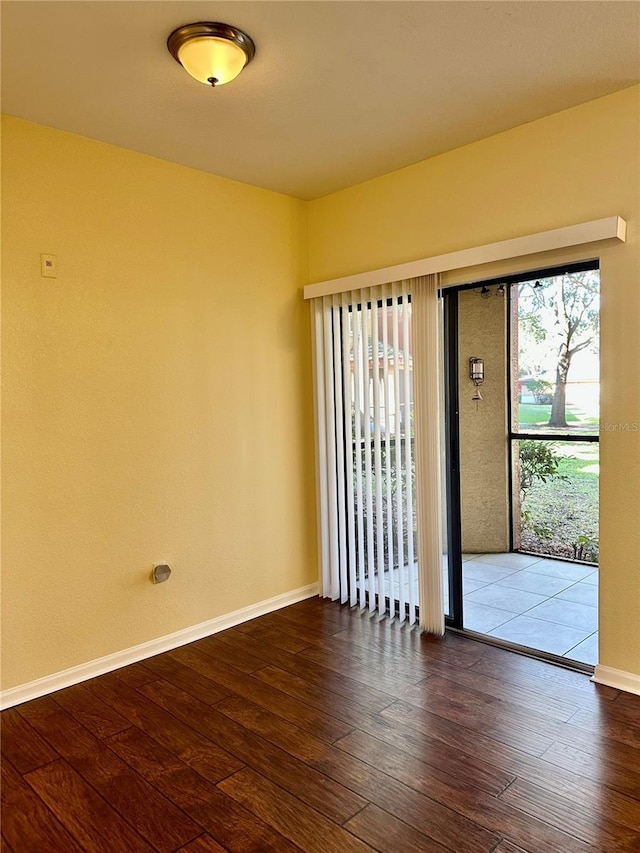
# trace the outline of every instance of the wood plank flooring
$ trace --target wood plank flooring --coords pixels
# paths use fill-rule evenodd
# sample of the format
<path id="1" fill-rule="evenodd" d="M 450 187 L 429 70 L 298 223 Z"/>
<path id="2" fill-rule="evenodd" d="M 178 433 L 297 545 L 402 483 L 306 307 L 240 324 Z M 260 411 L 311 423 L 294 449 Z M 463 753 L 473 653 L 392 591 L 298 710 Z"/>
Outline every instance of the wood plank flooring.
<path id="1" fill-rule="evenodd" d="M 255 853 L 301 851 L 340 853 L 423 851 L 430 853 L 632 853 L 640 850 L 640 698 L 592 684 L 587 677 L 451 634 L 440 641 L 394 622 L 319 599 L 311 599 L 186 646 L 6 711 L 2 715 L 2 851 L 9 853 L 134 853 L 153 850 L 162 853 Z"/>

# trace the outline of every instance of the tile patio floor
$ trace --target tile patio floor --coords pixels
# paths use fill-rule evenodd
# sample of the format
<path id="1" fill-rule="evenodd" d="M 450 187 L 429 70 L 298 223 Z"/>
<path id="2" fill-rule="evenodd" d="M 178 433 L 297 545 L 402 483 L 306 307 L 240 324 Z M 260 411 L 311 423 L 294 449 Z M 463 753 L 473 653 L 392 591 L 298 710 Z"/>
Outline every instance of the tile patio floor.
<path id="1" fill-rule="evenodd" d="M 598 567 L 515 553 L 463 554 L 463 615 L 465 628 L 522 645 L 593 665 L 597 664 L 598 644 L 597 619 Z M 445 613 L 448 609 L 447 581 L 445 569 Z"/>

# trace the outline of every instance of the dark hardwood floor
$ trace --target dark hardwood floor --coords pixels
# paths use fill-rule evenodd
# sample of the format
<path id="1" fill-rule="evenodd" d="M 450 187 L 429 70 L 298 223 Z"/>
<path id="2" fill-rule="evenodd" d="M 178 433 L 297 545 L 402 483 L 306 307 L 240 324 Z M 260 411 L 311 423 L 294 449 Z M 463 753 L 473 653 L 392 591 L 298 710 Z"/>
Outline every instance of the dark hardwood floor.
<path id="1" fill-rule="evenodd" d="M 440 641 L 370 614 L 312 598 L 176 650 L 8 710 L 2 714 L 2 850 L 11 853 L 123 853 L 149 851 L 193 853 L 320 851 L 324 853 L 427 851 L 434 853 L 577 853 L 640 850 L 640 698 L 592 684 L 586 676 L 450 634 Z"/>

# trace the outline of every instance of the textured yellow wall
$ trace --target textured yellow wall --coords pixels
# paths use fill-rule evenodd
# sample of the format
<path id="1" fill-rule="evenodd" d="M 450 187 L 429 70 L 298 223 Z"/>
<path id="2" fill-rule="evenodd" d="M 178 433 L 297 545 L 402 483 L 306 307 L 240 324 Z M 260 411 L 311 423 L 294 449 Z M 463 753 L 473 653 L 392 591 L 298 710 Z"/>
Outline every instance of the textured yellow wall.
<path id="1" fill-rule="evenodd" d="M 308 312 L 300 294 L 307 277 L 306 211 L 303 202 L 12 118 L 3 121 L 3 507 L 4 689 L 169 633 L 316 581 L 316 566 Z M 153 587 L 148 578 L 153 563 L 167 561 L 175 571 L 168 583 Z M 57 254 L 60 276 L 55 280 L 40 277 L 40 252 Z"/>
<path id="2" fill-rule="evenodd" d="M 640 424 L 640 87 L 635 87 L 531 123 L 324 198 L 309 204 L 310 252 L 310 281 L 318 281 L 616 214 L 629 221 L 627 244 L 609 242 L 449 274 L 446 281 L 453 283 L 569 260 L 599 256 L 601 264 L 601 420 L 609 424 Z M 600 663 L 640 675 L 640 432 L 608 430 L 601 434 L 601 506 Z"/>
<path id="3" fill-rule="evenodd" d="M 509 550 L 509 500 L 510 486 L 508 472 L 506 392 L 507 373 L 506 346 L 506 297 L 496 296 L 493 288 L 493 295 L 485 300 L 475 291 L 464 291 L 458 294 L 459 411 L 462 539 L 463 552 L 477 553 L 490 552 L 505 552 Z M 469 361 L 471 357 L 483 357 L 485 369 L 485 382 L 480 389 L 483 400 L 478 402 L 472 400 L 475 389 L 469 378 Z"/>

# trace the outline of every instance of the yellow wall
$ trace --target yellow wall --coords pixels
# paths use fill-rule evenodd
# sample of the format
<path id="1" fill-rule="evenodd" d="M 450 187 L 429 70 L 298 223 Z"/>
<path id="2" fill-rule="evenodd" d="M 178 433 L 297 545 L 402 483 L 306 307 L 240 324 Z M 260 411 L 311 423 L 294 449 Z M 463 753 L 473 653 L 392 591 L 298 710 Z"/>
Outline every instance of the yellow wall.
<path id="1" fill-rule="evenodd" d="M 599 257 L 601 262 L 602 299 L 601 310 L 601 419 L 605 424 L 640 424 L 640 109 L 640 87 L 635 87 L 514 129 L 310 203 L 310 281 L 318 281 L 617 214 L 630 223 L 626 245 L 611 242 L 448 274 L 449 283 L 517 271 L 563 260 Z M 608 431 L 601 434 L 601 506 L 600 663 L 640 675 L 640 432 Z"/>
<path id="2" fill-rule="evenodd" d="M 300 295 L 307 276 L 306 210 L 303 202 L 9 117 L 3 123 L 3 415 L 3 599 L 4 689 L 201 622 L 316 581 L 316 567 L 308 313 Z M 153 587 L 148 578 L 153 563 L 167 561 L 175 572 L 168 583 Z M 40 252 L 58 254 L 58 280 L 40 277 Z"/>

